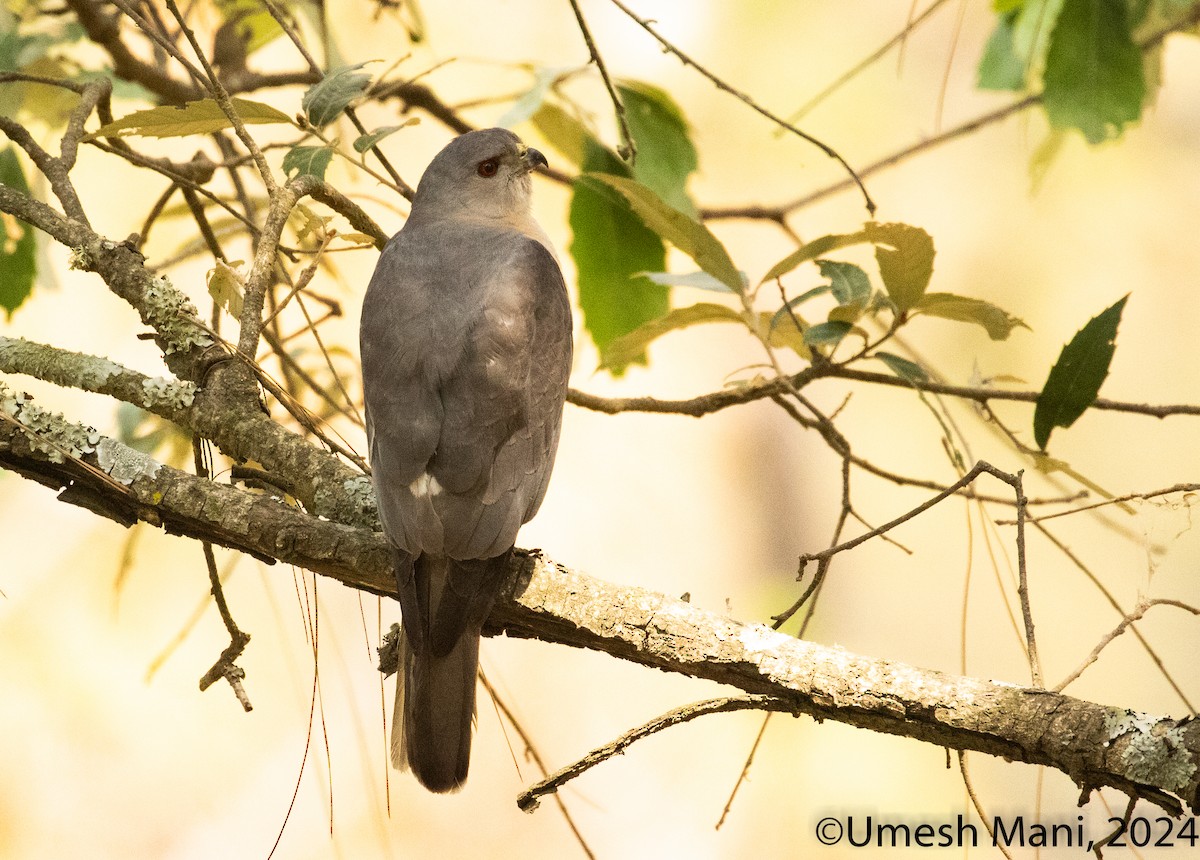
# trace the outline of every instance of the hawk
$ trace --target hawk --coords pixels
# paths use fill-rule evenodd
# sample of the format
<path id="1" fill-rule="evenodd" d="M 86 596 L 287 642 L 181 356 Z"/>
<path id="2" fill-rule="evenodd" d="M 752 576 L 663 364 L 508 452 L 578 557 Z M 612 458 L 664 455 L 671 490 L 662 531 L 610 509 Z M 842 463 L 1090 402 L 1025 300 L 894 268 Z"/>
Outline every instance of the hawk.
<path id="1" fill-rule="evenodd" d="M 468 771 L 481 627 L 496 598 L 520 526 L 535 515 L 544 497 L 555 456 L 572 357 L 572 317 L 565 284 L 550 242 L 530 212 L 531 171 L 547 161 L 508 130 L 494 128 L 465 134 L 450 142 L 431 162 L 418 185 L 406 225 L 386 244 L 363 300 L 360 341 L 369 454 L 381 522 L 393 552 L 403 622 L 391 751 L 394 766 L 410 770 L 432 792 L 448 792 L 461 788 Z"/>

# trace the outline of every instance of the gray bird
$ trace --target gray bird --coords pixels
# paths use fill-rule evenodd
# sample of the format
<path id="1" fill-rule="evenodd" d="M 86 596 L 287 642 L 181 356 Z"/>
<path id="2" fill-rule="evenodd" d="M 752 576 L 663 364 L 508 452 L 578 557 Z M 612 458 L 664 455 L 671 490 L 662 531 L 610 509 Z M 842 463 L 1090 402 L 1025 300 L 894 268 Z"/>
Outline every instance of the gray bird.
<path id="1" fill-rule="evenodd" d="M 532 518 L 543 500 L 554 460 L 572 356 L 571 312 L 563 278 L 547 237 L 530 214 L 531 171 L 547 159 L 509 131 L 497 128 L 467 133 L 450 142 L 431 162 L 418 186 L 407 222 L 382 251 L 363 303 L 360 342 L 370 460 L 381 522 L 393 549 L 403 629 L 391 753 L 394 766 L 411 771 L 432 792 L 459 789 L 468 773 L 481 627 L 494 602 L 520 526 Z"/>

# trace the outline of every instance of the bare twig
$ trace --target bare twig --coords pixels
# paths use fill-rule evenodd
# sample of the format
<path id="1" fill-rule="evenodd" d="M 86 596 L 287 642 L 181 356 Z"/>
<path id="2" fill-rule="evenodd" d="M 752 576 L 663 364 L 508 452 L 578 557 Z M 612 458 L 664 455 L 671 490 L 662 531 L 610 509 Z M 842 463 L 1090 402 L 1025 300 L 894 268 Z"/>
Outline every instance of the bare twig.
<path id="1" fill-rule="evenodd" d="M 1157 497 L 1177 493 L 1188 493 L 1200 491 L 1200 484 L 1192 483 L 1179 483 L 1167 488 L 1141 493 L 1132 493 L 1064 511 L 1027 518 L 1027 522 L 1041 522 L 1059 517 L 1077 514 L 1115 504 L 1122 504 L 1129 501 L 1140 500 L 1146 500 Z M 995 525 L 1014 525 L 1017 521 L 1006 519 L 997 519 Z"/>
<path id="2" fill-rule="evenodd" d="M 901 30 L 876 50 L 845 72 L 806 102 L 786 119 L 790 122 L 797 122 L 844 85 L 873 64 L 902 42 L 948 0 L 935 0 L 918 15 L 911 18 Z"/>
<path id="3" fill-rule="evenodd" d="M 276 255 L 283 229 L 291 212 L 301 195 L 297 179 L 281 187 L 276 187 L 271 196 L 271 203 L 259 240 L 254 259 L 247 278 L 239 331 L 238 352 L 252 360 L 257 353 L 258 342 L 263 328 L 262 314 L 265 296 L 268 286 L 275 276 Z"/>
<path id="4" fill-rule="evenodd" d="M 719 818 L 714 827 L 715 830 L 720 830 L 732 809 L 733 804 L 740 789 L 748 777 L 756 754 L 762 741 L 773 713 L 767 713 L 764 717 L 747 756 L 742 769 L 739 774 Z"/>
<path id="5" fill-rule="evenodd" d="M 1041 103 L 1042 93 L 1034 93 L 1020 98 L 1000 108 L 983 113 L 952 128 L 898 150 L 859 170 L 854 178 L 846 178 L 782 204 L 774 205 L 753 204 L 702 208 L 700 213 L 703 219 L 760 219 L 778 222 L 792 212 L 809 206 L 846 189 L 851 188 L 877 173 L 941 145 L 963 137 Z M 1193 6 L 1181 19 L 1165 27 L 1145 40 L 1140 46 L 1143 50 L 1155 47 L 1171 34 L 1185 31 L 1200 21 L 1200 6 Z"/>
<path id="6" fill-rule="evenodd" d="M 1018 592 L 1020 600 L 1026 637 L 1026 649 L 1030 667 L 1032 683 L 1035 687 L 1044 687 L 1034 631 L 1028 581 L 1026 554 L 1025 517 L 1027 506 L 1023 490 L 1023 470 L 1018 470 L 1013 477 L 1012 486 L 1016 495 L 1017 527 L 1016 544 L 1018 567 Z"/>
<path id="7" fill-rule="evenodd" d="M 1120 823 L 1109 833 L 1092 845 L 1092 850 L 1099 860 L 1103 860 L 1103 849 L 1118 837 L 1127 832 L 1131 819 L 1137 803 L 1137 798 L 1130 797 Z"/>
<path id="8" fill-rule="evenodd" d="M 1012 486 L 1017 480 L 1016 476 L 1004 472 L 984 461 L 978 461 L 964 476 L 933 497 L 902 515 L 857 537 L 815 553 L 805 554 L 800 557 L 800 563 L 802 567 L 811 561 L 818 561 L 851 549 L 873 538 L 881 535 L 904 523 L 936 505 L 971 483 L 982 474 L 989 474 Z"/>
<path id="9" fill-rule="evenodd" d="M 1041 686 L 1041 670 L 1037 654 L 1031 610 L 1028 597 L 1028 587 L 1025 564 L 1024 515 L 1027 503 L 1022 490 L 1022 473 L 1009 474 L 984 461 L 978 461 L 963 477 L 933 497 L 902 515 L 857 537 L 818 552 L 804 554 L 799 558 L 800 577 L 809 561 L 818 561 L 818 574 L 804 596 L 782 617 L 776 616 L 777 626 L 794 612 L 807 596 L 819 586 L 818 581 L 822 572 L 820 566 L 836 554 L 852 549 L 874 537 L 880 536 L 931 508 L 971 483 L 982 474 L 990 474 L 1012 487 L 1016 495 L 1018 519 L 1017 551 L 1018 555 L 1019 589 L 1025 625 L 1026 643 L 1034 686 Z"/>
<path id="10" fill-rule="evenodd" d="M 783 701 L 769 696 L 751 695 L 751 696 L 711 699 L 672 710 L 639 727 L 625 733 L 613 741 L 592 751 L 578 761 L 559 770 L 525 790 L 518 797 L 517 804 L 522 811 L 531 812 L 538 808 L 542 796 L 557 792 L 562 785 L 598 764 L 622 753 L 635 742 L 663 730 L 707 714 L 728 712 L 747 709 L 781 711 L 795 713 L 795 709 Z"/>
<path id="11" fill-rule="evenodd" d="M 865 188 L 862 179 L 837 151 L 820 140 L 798 128 L 760 105 L 747 94 L 735 88 L 700 64 L 660 34 L 649 20 L 641 18 L 620 0 L 609 1 L 634 21 L 656 40 L 667 51 L 674 55 L 686 65 L 690 66 L 720 89 L 730 94 L 770 121 L 805 140 L 839 163 L 849 175 L 849 182 L 856 184 L 863 197 L 868 214 L 874 216 L 876 205 Z"/>
<path id="12" fill-rule="evenodd" d="M 1127 613 L 1113 594 L 1088 566 L 1064 543 L 1045 526 L 1039 522 L 1033 521 L 1033 525 L 1078 569 L 1101 594 L 1118 615 L 1124 617 Z M 1183 704 L 1193 715 L 1197 713 L 1197 709 L 1167 668 L 1162 658 L 1150 644 L 1136 626 L 1129 626 L 1132 633 L 1152 662 L 1178 696 Z"/>
<path id="13" fill-rule="evenodd" d="M 246 712 L 252 711 L 252 706 L 242 683 L 246 672 L 236 665 L 237 658 L 242 654 L 251 637 L 239 628 L 232 617 L 224 592 L 216 562 L 212 542 L 201 541 L 213 598 L 221 620 L 230 636 L 230 645 L 223 650 L 217 661 L 201 678 L 199 687 L 202 692 L 218 679 L 223 677 L 227 680 Z M 208 461 L 209 457 L 204 441 L 193 437 L 193 451 L 197 477 L 211 480 L 211 467 Z"/>
<path id="14" fill-rule="evenodd" d="M 649 397 L 607 398 L 574 389 L 568 391 L 568 401 L 577 406 L 609 414 L 625 412 L 644 412 L 685 415 L 699 417 L 737 405 L 772 396 L 787 391 L 787 383 L 782 379 L 770 379 L 682 400 L 666 400 Z M 976 402 L 1005 401 L 1036 403 L 1040 392 L 1003 390 L 994 388 L 951 385 L 930 380 L 908 380 L 887 374 L 860 370 L 830 364 L 822 367 L 809 367 L 787 378 L 798 388 L 816 379 L 844 379 L 951 396 Z M 1200 416 L 1200 404 L 1153 405 L 1097 398 L 1089 408 L 1163 418 L 1179 415 Z"/>
<path id="15" fill-rule="evenodd" d="M 1053 692 L 1060 692 L 1080 677 L 1086 669 L 1096 662 L 1103 650 L 1114 640 L 1122 634 L 1133 624 L 1145 616 L 1150 609 L 1156 606 L 1172 606 L 1196 615 L 1200 615 L 1200 609 L 1180 601 L 1171 599 L 1151 599 L 1141 601 L 1131 612 L 1127 613 L 1118 625 L 1101 639 L 1080 666 L 1053 688 Z"/>
<path id="16" fill-rule="evenodd" d="M 618 93 L 583 15 L 578 0 L 569 0 L 580 30 L 589 52 L 591 60 L 597 67 L 615 111 L 622 143 L 617 152 L 627 163 L 635 163 L 637 150 L 635 141 L 631 133 L 624 104 Z"/>
<path id="17" fill-rule="evenodd" d="M 1005 844 L 1001 841 L 996 840 L 992 822 L 987 816 L 969 778 L 966 762 L 966 754 L 958 750 L 957 755 L 961 777 L 971 803 L 984 826 L 990 838 L 990 844 L 996 846 L 1007 860 L 1012 860 L 1012 856 Z"/>
<path id="18" fill-rule="evenodd" d="M 253 158 L 265 187 L 270 195 L 274 196 L 277 186 L 274 176 L 258 144 L 249 133 L 232 103 L 231 96 L 210 64 L 207 57 L 174 0 L 166 0 L 166 5 L 178 23 L 182 32 L 202 66 L 214 99 L 231 123 L 236 134 Z"/>
<path id="19" fill-rule="evenodd" d="M 481 669 L 478 674 L 479 681 L 485 688 L 497 709 L 517 733 L 525 747 L 525 751 L 545 777 L 549 771 L 527 732 Z M 564 819 L 586 856 L 594 860 L 595 856 L 573 819 L 561 797 L 555 791 L 554 799 Z"/>

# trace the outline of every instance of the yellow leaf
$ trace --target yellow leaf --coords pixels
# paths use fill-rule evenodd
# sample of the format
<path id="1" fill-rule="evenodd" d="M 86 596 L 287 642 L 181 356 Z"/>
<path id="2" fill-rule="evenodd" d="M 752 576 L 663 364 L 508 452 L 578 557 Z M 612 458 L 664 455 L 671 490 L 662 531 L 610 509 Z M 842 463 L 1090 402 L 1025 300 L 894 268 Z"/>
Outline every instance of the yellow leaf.
<path id="1" fill-rule="evenodd" d="M 99 137 L 136 135 L 159 138 L 206 134 L 232 127 L 232 123 L 213 98 L 185 103 L 184 107 L 164 106 L 135 112 L 104 126 L 88 135 L 87 140 Z M 279 110 L 263 103 L 233 97 L 232 102 L 235 112 L 244 124 L 289 124 L 292 120 Z"/>

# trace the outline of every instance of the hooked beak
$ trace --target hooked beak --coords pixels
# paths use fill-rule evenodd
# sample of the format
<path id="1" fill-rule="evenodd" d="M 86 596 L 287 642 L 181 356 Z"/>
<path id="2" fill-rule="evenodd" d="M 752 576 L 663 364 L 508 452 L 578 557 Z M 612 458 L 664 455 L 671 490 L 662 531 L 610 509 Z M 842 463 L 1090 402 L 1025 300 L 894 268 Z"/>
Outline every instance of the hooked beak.
<path id="1" fill-rule="evenodd" d="M 527 170 L 532 172 L 539 166 L 548 167 L 548 161 L 542 152 L 532 147 L 526 147 L 521 154 L 521 158 Z"/>

